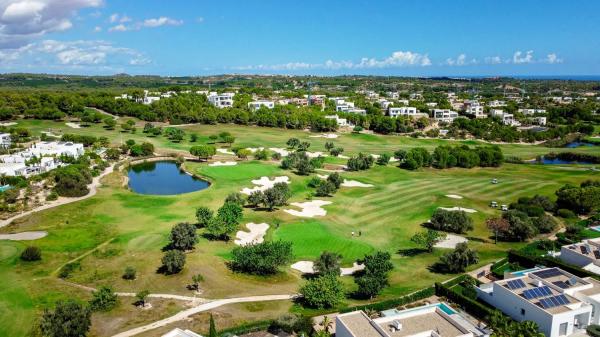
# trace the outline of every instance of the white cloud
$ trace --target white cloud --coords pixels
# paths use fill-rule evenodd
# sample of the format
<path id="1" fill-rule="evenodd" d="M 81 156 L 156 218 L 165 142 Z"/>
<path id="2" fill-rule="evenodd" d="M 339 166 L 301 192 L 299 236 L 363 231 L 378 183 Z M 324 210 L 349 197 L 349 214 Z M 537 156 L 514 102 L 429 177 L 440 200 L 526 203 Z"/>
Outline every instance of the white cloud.
<path id="1" fill-rule="evenodd" d="M 110 27 L 108 31 L 111 32 L 122 32 L 130 30 L 131 28 L 126 26 L 123 24 L 119 24 L 112 27 Z"/>
<path id="2" fill-rule="evenodd" d="M 456 59 L 451 58 L 447 58 L 445 64 L 451 66 L 462 66 L 474 64 L 476 64 L 479 62 L 475 59 L 467 59 L 467 55 L 463 53 L 463 54 L 458 55 Z"/>
<path id="3" fill-rule="evenodd" d="M 114 23 L 118 21 L 119 15 L 120 14 L 115 13 L 111 15 L 110 14 L 109 21 L 110 23 Z"/>
<path id="4" fill-rule="evenodd" d="M 530 50 L 524 53 L 520 51 L 516 51 L 513 55 L 512 62 L 515 64 L 523 64 L 532 63 L 534 62 L 533 57 L 533 52 L 534 51 Z"/>
<path id="5" fill-rule="evenodd" d="M 102 30 L 102 28 L 100 26 L 96 26 L 93 31 L 95 33 L 101 32 Z"/>
<path id="6" fill-rule="evenodd" d="M 390 56 L 384 59 L 368 58 L 362 58 L 359 62 L 347 61 L 340 61 L 328 60 L 323 63 L 291 62 L 282 64 L 262 65 L 252 65 L 232 67 L 233 70 L 270 70 L 277 71 L 286 70 L 293 71 L 297 70 L 320 69 L 336 70 L 343 69 L 361 69 L 384 68 L 418 66 L 429 66 L 432 64 L 427 54 L 423 54 L 406 51 L 396 51 Z"/>
<path id="7" fill-rule="evenodd" d="M 153 18 L 144 20 L 143 25 L 145 27 L 157 27 L 166 25 L 170 25 L 177 26 L 183 24 L 183 20 L 178 20 L 167 17 L 160 17 L 158 18 Z"/>
<path id="8" fill-rule="evenodd" d="M 71 20 L 77 13 L 79 9 L 98 7 L 103 4 L 103 0 L 0 0 L 0 48 L 16 48 L 27 44 L 30 40 L 41 37 L 46 34 L 51 32 L 62 31 L 69 29 L 73 26 Z"/>
<path id="9" fill-rule="evenodd" d="M 548 54 L 545 60 L 543 60 L 543 62 L 551 64 L 555 64 L 562 63 L 563 61 L 563 59 L 559 58 L 556 53 L 550 53 L 552 54 Z"/>
<path id="10" fill-rule="evenodd" d="M 496 65 L 497 64 L 501 64 L 502 62 L 502 60 L 500 56 L 493 56 L 491 57 L 486 57 L 484 60 L 485 63 L 488 64 Z"/>
<path id="11" fill-rule="evenodd" d="M 148 64 L 152 62 L 143 54 L 133 49 L 115 46 L 111 42 L 100 40 L 85 40 L 67 41 L 45 40 L 18 48 L 0 51 L 0 64 L 2 68 L 13 67 L 27 67 L 31 65 L 38 65 L 44 69 L 49 68 L 71 69 L 75 68 L 96 69 L 103 67 L 109 68 L 116 66 L 133 65 L 135 66 Z"/>

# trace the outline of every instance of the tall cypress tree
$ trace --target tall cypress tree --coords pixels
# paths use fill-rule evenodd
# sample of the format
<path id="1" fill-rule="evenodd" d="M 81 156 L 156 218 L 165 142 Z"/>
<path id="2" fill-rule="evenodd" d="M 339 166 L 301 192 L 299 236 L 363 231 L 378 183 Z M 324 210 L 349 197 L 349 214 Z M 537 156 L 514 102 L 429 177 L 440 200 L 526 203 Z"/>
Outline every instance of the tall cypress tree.
<path id="1" fill-rule="evenodd" d="M 209 328 L 209 333 L 208 337 L 218 337 L 215 325 L 214 319 L 212 314 L 210 315 Z"/>

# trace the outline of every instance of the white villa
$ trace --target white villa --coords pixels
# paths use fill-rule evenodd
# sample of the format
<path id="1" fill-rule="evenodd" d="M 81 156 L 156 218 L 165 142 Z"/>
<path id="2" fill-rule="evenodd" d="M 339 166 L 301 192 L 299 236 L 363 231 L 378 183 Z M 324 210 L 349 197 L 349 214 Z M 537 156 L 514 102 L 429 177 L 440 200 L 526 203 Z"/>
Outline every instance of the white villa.
<path id="1" fill-rule="evenodd" d="M 561 249 L 559 258 L 563 261 L 567 263 L 581 267 L 581 268 L 600 275 L 600 238 L 595 239 L 589 239 L 578 243 L 562 246 Z"/>
<path id="2" fill-rule="evenodd" d="M 506 102 L 505 101 L 497 100 L 492 100 L 494 101 L 490 101 L 488 104 L 489 107 L 502 107 L 506 106 Z"/>
<path id="3" fill-rule="evenodd" d="M 5 148 L 3 149 L 9 148 L 12 144 L 12 139 L 10 134 L 8 133 L 0 133 L 0 148 Z"/>
<path id="4" fill-rule="evenodd" d="M 479 299 L 484 301 L 498 309 L 515 320 L 520 321 L 530 320 L 536 322 L 540 331 L 548 337 L 568 336 L 577 333 L 582 333 L 589 324 L 599 324 L 600 312 L 600 282 L 590 278 L 580 278 L 558 268 L 545 268 L 523 273 L 516 277 L 484 284 L 476 288 Z"/>
<path id="5" fill-rule="evenodd" d="M 220 108 L 232 107 L 233 105 L 233 98 L 235 94 L 233 93 L 228 92 L 219 94 L 216 93 L 218 92 L 210 92 L 208 96 L 207 97 L 210 103 L 214 105 L 215 107 Z"/>
<path id="6" fill-rule="evenodd" d="M 524 115 L 544 114 L 545 114 L 547 110 L 543 109 L 526 108 L 522 108 L 517 110 Z"/>
<path id="7" fill-rule="evenodd" d="M 336 337 L 442 337 L 465 337 L 484 336 L 483 332 L 464 318 L 446 303 L 436 303 L 416 308 L 400 311 L 393 309 L 382 312 L 382 317 L 373 319 L 369 318 L 363 311 L 356 311 L 336 316 Z"/>
<path id="8" fill-rule="evenodd" d="M 411 116 L 415 117 L 418 115 L 418 111 L 416 107 L 389 107 L 388 110 L 388 115 L 391 117 L 395 118 L 399 116 Z"/>
<path id="9" fill-rule="evenodd" d="M 484 111 L 484 107 L 478 104 L 470 104 L 466 109 L 466 113 L 474 116 L 477 118 L 483 118 L 487 117 L 487 116 Z"/>
<path id="10" fill-rule="evenodd" d="M 439 122 L 441 122 L 452 123 L 456 118 L 460 118 L 457 112 L 447 109 L 434 109 L 433 112 L 433 118 Z"/>
<path id="11" fill-rule="evenodd" d="M 68 142 L 42 142 L 35 143 L 27 150 L 8 155 L 4 155 L 0 156 L 0 175 L 15 176 L 28 176 L 41 173 L 46 172 L 64 165 L 58 157 L 65 155 L 76 158 L 84 154 L 84 149 L 83 144 Z M 28 164 L 28 162 L 35 158 L 39 158 L 41 162 L 37 163 Z"/>
<path id="12" fill-rule="evenodd" d="M 261 107 L 265 107 L 269 109 L 273 109 L 275 105 L 276 104 L 272 101 L 260 100 L 256 101 L 253 101 L 248 103 L 248 107 L 252 110 L 257 110 L 261 108 Z"/>
<path id="13" fill-rule="evenodd" d="M 339 118 L 339 116 L 337 115 L 328 115 L 324 117 L 327 119 L 333 119 L 336 121 L 337 125 L 341 127 L 350 126 L 350 123 L 348 123 L 347 119 L 343 118 Z"/>
<path id="14" fill-rule="evenodd" d="M 493 117 L 499 117 L 505 125 L 519 126 L 520 124 L 519 122 L 514 119 L 514 115 L 512 114 L 506 113 L 502 110 L 498 109 L 492 109 L 490 112 L 490 116 Z"/>

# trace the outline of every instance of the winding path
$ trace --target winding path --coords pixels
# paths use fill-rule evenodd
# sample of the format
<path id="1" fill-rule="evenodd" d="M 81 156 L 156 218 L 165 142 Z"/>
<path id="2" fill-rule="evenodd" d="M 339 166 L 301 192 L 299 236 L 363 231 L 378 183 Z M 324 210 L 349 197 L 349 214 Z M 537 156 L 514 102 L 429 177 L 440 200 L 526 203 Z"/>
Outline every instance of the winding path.
<path id="1" fill-rule="evenodd" d="M 127 337 L 136 335 L 185 319 L 192 315 L 219 307 L 228 304 L 253 302 L 284 300 L 290 300 L 296 298 L 298 295 L 265 295 L 263 296 L 255 296 L 235 298 L 215 300 L 210 302 L 201 304 L 197 306 L 182 311 L 170 317 L 146 325 L 122 332 L 113 336 L 114 337 Z"/>
<path id="2" fill-rule="evenodd" d="M 93 178 L 92 183 L 88 185 L 89 193 L 82 197 L 70 198 L 61 197 L 56 200 L 41 206 L 22 213 L 16 215 L 7 219 L 0 221 L 0 228 L 4 227 L 10 224 L 15 220 L 35 213 L 44 210 L 67 204 L 75 202 L 86 199 L 93 196 L 97 193 L 97 189 L 101 184 L 100 180 L 107 175 L 114 171 L 114 165 L 111 165 L 103 172 L 98 176 Z"/>

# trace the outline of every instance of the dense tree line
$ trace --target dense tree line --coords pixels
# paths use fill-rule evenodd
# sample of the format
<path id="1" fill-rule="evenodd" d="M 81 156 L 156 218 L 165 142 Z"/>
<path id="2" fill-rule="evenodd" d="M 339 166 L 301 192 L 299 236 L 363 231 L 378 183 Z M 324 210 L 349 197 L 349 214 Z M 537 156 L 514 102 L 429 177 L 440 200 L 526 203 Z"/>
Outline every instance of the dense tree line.
<path id="1" fill-rule="evenodd" d="M 414 170 L 423 167 L 428 167 L 432 166 L 440 169 L 456 167 L 469 168 L 478 167 L 498 167 L 503 163 L 504 159 L 501 149 L 497 146 L 490 146 L 471 148 L 465 145 L 455 147 L 443 145 L 437 147 L 432 154 L 424 148 L 418 147 L 407 150 L 399 150 L 394 153 L 394 157 L 398 159 L 400 167 L 409 170 Z"/>

